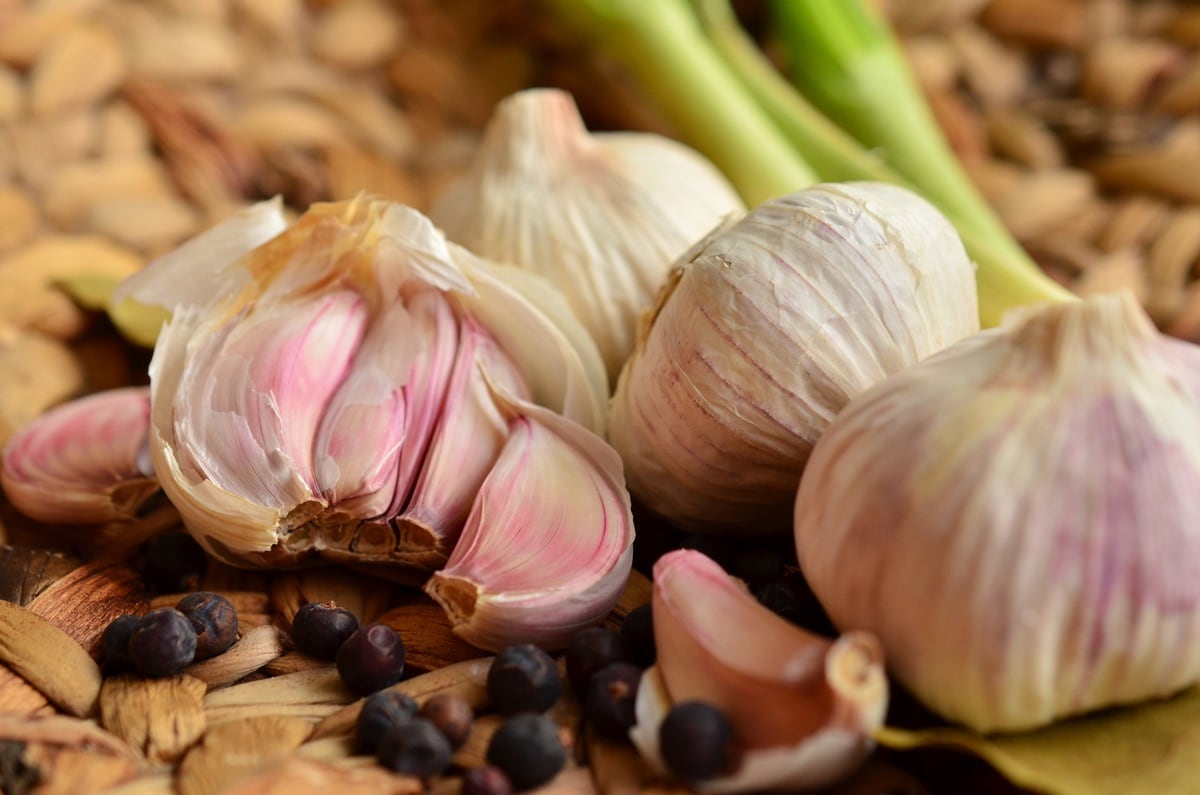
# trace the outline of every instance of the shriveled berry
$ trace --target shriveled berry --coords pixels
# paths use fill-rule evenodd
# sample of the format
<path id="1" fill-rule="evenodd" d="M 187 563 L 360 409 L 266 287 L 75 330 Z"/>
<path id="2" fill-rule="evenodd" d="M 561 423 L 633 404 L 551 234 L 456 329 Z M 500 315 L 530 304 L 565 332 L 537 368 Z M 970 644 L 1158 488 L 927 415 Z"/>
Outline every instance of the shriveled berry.
<path id="1" fill-rule="evenodd" d="M 582 698 L 586 693 L 588 681 L 594 673 L 607 665 L 624 659 L 623 647 L 619 635 L 606 627 L 591 627 L 582 630 L 575 635 L 564 654 L 568 679 L 575 693 Z"/>
<path id="2" fill-rule="evenodd" d="M 632 609 L 625 617 L 620 628 L 620 635 L 626 658 L 641 668 L 647 668 L 656 662 L 656 651 L 653 627 L 652 608 L 649 602 Z"/>
<path id="3" fill-rule="evenodd" d="M 557 725 L 543 714 L 523 713 L 507 719 L 494 734 L 487 748 L 486 762 L 503 770 L 516 791 L 533 789 L 551 780 L 564 767 L 566 760 L 566 750 L 559 736 Z"/>
<path id="4" fill-rule="evenodd" d="M 483 765 L 466 770 L 462 777 L 460 795 L 512 795 L 513 787 L 507 776 L 500 768 L 490 765 Z"/>
<path id="5" fill-rule="evenodd" d="M 492 707 L 502 714 L 508 716 L 523 712 L 542 712 L 552 707 L 562 694 L 562 682 L 553 658 L 543 650 L 531 644 L 518 644 L 503 649 L 495 658 L 490 668 L 487 679 L 487 693 Z"/>
<path id="6" fill-rule="evenodd" d="M 300 608 L 293 619 L 291 636 L 297 647 L 304 654 L 321 659 L 334 660 L 338 650 L 359 628 L 359 623 L 354 614 L 330 601 L 309 603 Z"/>
<path id="7" fill-rule="evenodd" d="M 148 587 L 155 593 L 175 593 L 197 589 L 207 567 L 207 556 L 202 547 L 188 534 L 176 530 L 155 535 L 147 542 L 143 565 L 143 577 Z"/>
<path id="8" fill-rule="evenodd" d="M 425 778 L 440 775 L 449 767 L 453 753 L 449 741 L 430 721 L 418 717 L 394 728 L 385 735 L 378 748 L 378 759 L 381 765 L 395 772 Z"/>
<path id="9" fill-rule="evenodd" d="M 356 751 L 361 754 L 376 755 L 382 740 L 389 731 L 412 720 L 418 712 L 418 703 L 409 696 L 392 690 L 382 690 L 368 696 L 365 700 L 356 725 Z"/>
<path id="10" fill-rule="evenodd" d="M 176 609 L 169 607 L 162 607 L 150 611 L 140 619 L 130 635 L 128 647 L 129 658 L 136 669 L 145 676 L 158 678 L 172 676 L 194 661 L 197 640 L 195 631 L 189 619 Z"/>
<path id="11" fill-rule="evenodd" d="M 456 749 L 462 746 L 468 738 L 474 718 L 474 711 L 468 702 L 461 696 L 451 693 L 439 693 L 428 698 L 420 709 L 420 716 L 430 721 L 448 740 L 452 748 Z"/>
<path id="12" fill-rule="evenodd" d="M 381 623 L 370 623 L 363 626 L 349 637 L 336 653 L 336 668 L 344 684 L 350 689 L 361 695 L 367 695 L 396 683 L 403 677 L 405 650 L 400 637 L 391 627 Z"/>
<path id="13" fill-rule="evenodd" d="M 130 638 L 141 617 L 133 614 L 126 614 L 117 617 L 107 625 L 102 633 L 100 641 L 102 659 L 106 668 L 111 671 L 127 669 L 131 664 L 128 651 Z"/>
<path id="14" fill-rule="evenodd" d="M 207 591 L 199 591 L 182 598 L 175 607 L 190 620 L 197 635 L 196 659 L 201 660 L 216 656 L 230 648 L 237 638 L 238 626 L 238 618 L 236 610 L 232 603 L 222 595 Z"/>
<path id="15" fill-rule="evenodd" d="M 732 741 L 732 729 L 725 715 L 713 705 L 700 701 L 688 701 L 674 706 L 668 713 L 659 728 L 660 752 L 664 762 L 672 774 L 685 781 L 704 781 L 716 777 L 725 769 L 730 758 Z"/>
<path id="16" fill-rule="evenodd" d="M 602 736 L 614 739 L 627 738 L 629 729 L 636 723 L 635 708 L 636 697 L 642 673 L 639 667 L 630 663 L 615 662 L 599 670 L 591 677 L 584 702 L 584 716 Z"/>

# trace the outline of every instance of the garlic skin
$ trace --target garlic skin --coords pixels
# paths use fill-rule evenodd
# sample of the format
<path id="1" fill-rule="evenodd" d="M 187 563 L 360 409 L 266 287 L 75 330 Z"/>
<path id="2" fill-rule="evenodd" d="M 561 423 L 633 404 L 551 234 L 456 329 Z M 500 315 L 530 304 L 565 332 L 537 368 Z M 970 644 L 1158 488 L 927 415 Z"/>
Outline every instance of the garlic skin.
<path id="1" fill-rule="evenodd" d="M 878 385 L 849 404 L 821 438 L 806 469 L 795 503 L 795 539 L 804 575 L 838 627 L 874 632 L 884 644 L 892 672 L 927 705 L 952 720 L 983 732 L 1031 729 L 1074 714 L 1169 695 L 1200 680 L 1200 400 L 1200 348 L 1159 334 L 1131 294 L 1030 309 L 1008 318 L 1001 328 L 978 334 Z"/>
<path id="2" fill-rule="evenodd" d="M 546 278 L 559 289 L 600 348 L 609 376 L 613 381 L 634 346 L 639 315 L 649 308 L 674 259 L 728 215 L 741 215 L 746 207 L 724 176 L 701 155 L 674 140 L 648 133 L 588 133 L 570 94 L 556 89 L 529 89 L 500 101 L 485 131 L 478 154 L 467 174 L 438 197 L 430 217 L 450 238 L 486 258 L 512 263 Z"/>
<path id="3" fill-rule="evenodd" d="M 624 460 L 630 488 L 636 498 L 675 523 L 699 532 L 787 533 L 797 484 L 813 445 L 833 418 L 852 398 L 881 380 L 979 330 L 973 268 L 952 225 L 928 202 L 904 188 L 875 183 L 820 184 L 761 205 L 738 222 L 703 239 L 679 260 L 640 334 L 636 350 L 623 369 L 611 404 L 609 438 Z"/>
<path id="4" fill-rule="evenodd" d="M 19 430 L 7 443 L 0 466 L 0 483 L 8 500 L 25 515 L 46 523 L 90 524 L 132 519 L 149 498 L 158 492 L 146 444 L 150 411 L 149 388 L 132 387 L 94 394 L 53 408 Z"/>
<path id="5" fill-rule="evenodd" d="M 871 733 L 882 724 L 889 696 L 880 643 L 866 632 L 850 632 L 837 639 L 822 638 L 797 627 L 761 605 L 745 587 L 702 553 L 685 549 L 667 553 L 654 564 L 652 602 L 657 663 L 642 678 L 636 704 L 637 723 L 629 735 L 645 759 L 660 772 L 665 772 L 658 749 L 658 728 L 673 704 L 700 699 L 722 710 L 731 723 L 741 764 L 726 776 L 694 785 L 705 792 L 740 792 L 807 789 L 823 786 L 853 770 L 873 748 Z"/>
<path id="6" fill-rule="evenodd" d="M 445 562 L 467 520 L 477 493 L 501 455 L 516 417 L 553 412 L 589 445 L 607 449 L 601 437 L 607 383 L 597 350 L 553 289 L 524 273 L 518 278 L 452 244 L 422 215 L 407 207 L 362 196 L 352 201 L 315 205 L 289 226 L 273 204 L 257 205 L 231 221 L 232 235 L 212 229 L 204 245 L 191 244 L 156 262 L 121 286 L 122 297 L 172 310 L 152 357 L 150 446 L 155 472 L 189 530 L 211 554 L 235 565 L 292 565 L 317 556 L 383 570 L 418 583 Z M 633 540 L 628 508 L 605 518 Z M 602 536 L 610 525 L 591 522 L 578 533 Z"/>

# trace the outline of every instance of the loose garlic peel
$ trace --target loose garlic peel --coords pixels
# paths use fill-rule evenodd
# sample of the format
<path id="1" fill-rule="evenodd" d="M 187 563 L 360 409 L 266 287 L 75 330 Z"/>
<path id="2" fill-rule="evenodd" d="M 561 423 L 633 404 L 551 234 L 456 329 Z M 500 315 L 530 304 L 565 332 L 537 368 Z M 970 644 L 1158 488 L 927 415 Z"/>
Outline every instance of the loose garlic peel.
<path id="1" fill-rule="evenodd" d="M 609 437 L 624 460 L 631 491 L 642 503 L 677 523 L 701 531 L 787 532 L 799 476 L 817 438 L 848 400 L 888 376 L 978 330 L 973 268 L 950 222 L 916 194 L 894 186 L 872 183 L 822 184 L 761 205 L 739 221 L 703 239 L 681 258 L 640 334 L 636 350 L 623 369 L 611 404 Z"/>
<path id="2" fill-rule="evenodd" d="M 1127 294 L 1029 310 L 1010 318 L 1000 329 L 981 333 L 884 382 L 851 403 L 830 426 L 811 457 L 794 505 L 799 560 L 810 584 L 838 627 L 870 630 L 881 638 L 894 674 L 932 709 L 979 731 L 1024 730 L 1086 711 L 1168 695 L 1200 680 L 1200 459 L 1200 348 L 1159 334 L 1133 298 Z"/>
<path id="3" fill-rule="evenodd" d="M 130 519 L 158 489 L 146 444 L 150 410 L 149 388 L 132 387 L 100 393 L 55 407 L 19 431 L 6 446 L 0 471 L 0 483 L 8 500 L 25 515 L 47 523 L 90 524 Z"/>
<path id="4" fill-rule="evenodd" d="M 644 757 L 661 772 L 664 768 L 658 750 L 658 728 L 672 704 L 701 699 L 721 709 L 729 719 L 740 751 L 739 766 L 724 777 L 695 785 L 705 792 L 730 792 L 821 787 L 848 773 L 864 759 L 872 747 L 871 733 L 882 724 L 889 694 L 879 642 L 866 632 L 850 632 L 836 639 L 821 638 L 796 627 L 759 604 L 745 588 L 704 555 L 689 549 L 666 554 L 655 564 L 652 597 L 657 663 L 642 679 L 636 706 L 637 724 L 629 735 Z"/>
<path id="5" fill-rule="evenodd" d="M 733 188 L 712 164 L 684 145 L 658 135 L 639 133 L 588 133 L 570 94 L 556 89 L 532 89 L 517 93 L 499 103 L 486 129 L 478 153 L 468 173 L 441 196 L 430 215 L 449 237 L 487 258 L 511 263 L 546 278 L 557 286 L 599 346 L 611 380 L 633 349 L 639 315 L 648 307 L 674 259 L 728 214 L 740 215 L 746 210 Z"/>

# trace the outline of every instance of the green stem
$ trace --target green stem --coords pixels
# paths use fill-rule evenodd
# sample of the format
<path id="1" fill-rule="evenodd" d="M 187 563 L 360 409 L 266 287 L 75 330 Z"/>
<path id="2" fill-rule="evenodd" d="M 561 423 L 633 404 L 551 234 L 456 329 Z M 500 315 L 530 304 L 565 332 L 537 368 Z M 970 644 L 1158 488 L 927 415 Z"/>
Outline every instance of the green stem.
<path id="1" fill-rule="evenodd" d="M 687 142 L 711 160 L 729 178 L 749 206 L 807 187 L 818 179 L 813 171 L 727 69 L 703 33 L 686 0 L 546 0 L 559 16 L 593 39 L 632 72 L 643 89 L 685 135 Z"/>

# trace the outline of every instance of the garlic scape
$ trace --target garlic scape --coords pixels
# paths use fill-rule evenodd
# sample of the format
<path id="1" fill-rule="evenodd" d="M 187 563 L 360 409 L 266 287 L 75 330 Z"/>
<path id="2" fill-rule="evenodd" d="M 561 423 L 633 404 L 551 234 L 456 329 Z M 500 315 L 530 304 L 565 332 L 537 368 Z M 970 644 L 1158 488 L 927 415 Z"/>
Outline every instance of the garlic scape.
<path id="1" fill-rule="evenodd" d="M 786 621 L 757 602 L 741 582 L 730 577 L 719 565 L 695 550 L 682 550 L 665 554 L 654 566 L 652 601 L 657 662 L 644 676 L 636 699 L 637 723 L 630 736 L 648 762 L 664 771 L 658 748 L 658 729 L 670 706 L 697 699 L 721 709 L 732 726 L 736 750 L 734 768 L 720 778 L 694 784 L 705 792 L 740 792 L 807 789 L 823 786 L 853 770 L 872 749 L 871 733 L 882 724 L 889 696 L 879 642 L 867 632 L 850 632 L 834 640 L 814 635 Z"/>
<path id="2" fill-rule="evenodd" d="M 511 263 L 549 279 L 561 292 L 600 348 L 611 380 L 634 347 L 638 318 L 650 305 L 673 260 L 727 215 L 744 213 L 744 205 L 722 174 L 698 153 L 668 138 L 648 133 L 588 133 L 570 94 L 556 89 L 527 89 L 498 103 L 469 172 L 440 196 L 430 215 L 451 239 L 486 258 Z"/>
<path id="3" fill-rule="evenodd" d="M 131 519 L 158 490 L 146 444 L 150 410 L 149 388 L 131 387 L 91 395 L 53 408 L 17 432 L 6 445 L 0 470 L 0 483 L 9 502 L 25 515 L 46 523 L 94 524 Z"/>
<path id="4" fill-rule="evenodd" d="M 219 226 L 123 283 L 120 295 L 172 311 L 151 359 L 150 449 L 155 471 L 187 528 L 212 555 L 237 565 L 291 565 L 318 556 L 420 582 L 448 560 L 465 526 L 475 535 L 510 537 L 520 549 L 524 524 L 536 524 L 541 510 L 567 512 L 576 495 L 536 496 L 511 515 L 483 509 L 501 499 L 489 487 L 503 470 L 503 500 L 524 489 L 554 490 L 541 457 L 567 482 L 603 481 L 614 493 L 624 492 L 620 470 L 592 471 L 610 450 L 602 439 L 606 381 L 597 349 L 552 288 L 527 274 L 509 280 L 510 269 L 494 266 L 451 243 L 419 212 L 363 196 L 347 202 L 315 205 L 289 226 L 269 202 L 232 219 L 228 238 Z M 633 539 L 628 503 L 611 497 L 606 512 L 579 510 L 573 544 L 627 548 Z M 509 567 L 523 587 L 535 588 L 546 564 L 529 554 Z M 607 554 L 592 561 L 598 579 L 628 575 L 629 556 Z M 513 468 L 507 452 L 531 421 L 542 431 L 525 444 L 527 461 Z M 505 591 L 506 583 L 484 573 L 480 587 Z M 556 456 L 556 443 L 588 451 L 573 457 Z M 507 629 L 522 638 L 524 616 L 513 619 Z M 587 620 L 599 620 L 607 606 L 594 602 Z M 541 540 L 537 549 L 557 556 L 555 545 Z M 552 628 L 554 616 L 537 616 Z"/>
<path id="5" fill-rule="evenodd" d="M 787 532 L 800 473 L 818 437 L 851 397 L 978 329 L 973 269 L 951 224 L 928 203 L 907 189 L 876 183 L 822 184 L 760 205 L 738 222 L 711 234 L 680 258 L 641 331 L 635 351 L 623 369 L 611 405 L 609 437 L 623 459 L 632 494 L 653 510 L 690 529 L 753 532 Z"/>
<path id="6" fill-rule="evenodd" d="M 1122 293 L 1030 309 L 1009 317 L 1001 328 L 980 333 L 882 383 L 854 400 L 833 422 L 813 451 L 795 502 L 795 540 L 804 575 L 838 627 L 878 634 L 894 674 L 925 703 L 948 718 L 981 731 L 1024 730 L 1087 711 L 1173 694 L 1200 679 L 1200 348 L 1159 334 L 1132 296 Z"/>

